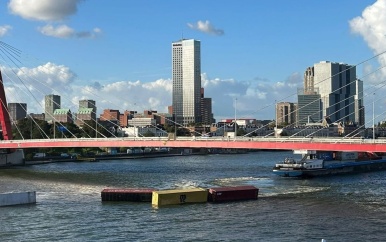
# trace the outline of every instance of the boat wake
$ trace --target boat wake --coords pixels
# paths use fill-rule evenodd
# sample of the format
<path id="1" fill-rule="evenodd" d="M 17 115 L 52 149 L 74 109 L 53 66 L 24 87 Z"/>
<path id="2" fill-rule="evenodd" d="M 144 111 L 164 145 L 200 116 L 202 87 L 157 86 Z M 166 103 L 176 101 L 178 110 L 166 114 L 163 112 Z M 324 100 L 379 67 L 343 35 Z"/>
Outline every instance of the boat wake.
<path id="1" fill-rule="evenodd" d="M 190 181 L 182 181 L 174 184 L 174 189 L 183 189 L 192 188 L 196 188 L 201 186 L 198 182 Z"/>
<path id="2" fill-rule="evenodd" d="M 324 191 L 329 189 L 329 187 L 318 187 L 302 186 L 299 186 L 295 187 L 287 187 L 283 189 L 283 187 L 280 188 L 276 187 L 268 187 L 261 192 L 262 197 L 272 197 L 284 195 L 286 196 L 302 194 L 318 192 Z"/>
<path id="3" fill-rule="evenodd" d="M 268 186 L 272 183 L 272 179 L 265 177 L 236 177 L 232 178 L 220 178 L 213 180 L 213 184 L 217 186 L 233 186 L 248 185 L 252 185 L 256 187 L 261 188 Z"/>

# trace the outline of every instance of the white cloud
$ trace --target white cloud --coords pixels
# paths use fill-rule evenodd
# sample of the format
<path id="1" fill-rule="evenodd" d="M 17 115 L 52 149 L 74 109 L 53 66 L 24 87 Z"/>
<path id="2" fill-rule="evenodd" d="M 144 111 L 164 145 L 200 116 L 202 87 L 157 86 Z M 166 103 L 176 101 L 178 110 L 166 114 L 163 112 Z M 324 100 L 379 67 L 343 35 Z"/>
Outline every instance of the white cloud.
<path id="1" fill-rule="evenodd" d="M 350 27 L 352 32 L 361 35 L 369 47 L 375 55 L 379 54 L 385 51 L 386 41 L 386 0 L 377 0 L 374 4 L 369 6 L 362 11 L 362 16 L 359 16 L 349 21 Z M 386 65 L 386 54 L 383 54 L 378 57 L 378 61 L 382 67 Z M 384 76 L 386 76 L 386 70 L 382 70 Z"/>
<path id="2" fill-rule="evenodd" d="M 77 31 L 67 25 L 63 24 L 56 26 L 52 25 L 52 21 L 62 21 L 66 20 L 69 16 L 74 15 L 77 11 L 78 4 L 83 0 L 14 0 L 10 0 L 8 7 L 10 12 L 25 19 L 30 20 L 36 20 L 45 22 L 49 22 L 49 24 L 38 28 L 38 31 L 44 35 L 52 37 L 61 38 L 95 38 L 99 36 L 102 32 L 102 30 L 98 28 L 94 28 L 93 30 L 89 31 Z"/>
<path id="3" fill-rule="evenodd" d="M 51 25 L 47 25 L 38 29 L 44 35 L 61 38 L 69 38 L 73 36 L 74 36 L 75 32 L 74 30 L 66 25 L 62 25 L 55 27 Z"/>
<path id="4" fill-rule="evenodd" d="M 108 108 L 122 111 L 129 110 L 141 112 L 147 109 L 156 110 L 160 113 L 167 112 L 167 107 L 172 104 L 172 79 L 159 79 L 145 83 L 139 80 L 133 81 L 121 81 L 105 84 L 101 81 L 91 81 L 87 84 L 80 85 L 86 81 L 77 80 L 77 76 L 68 67 L 51 63 L 32 68 L 23 67 L 19 69 L 12 70 L 8 68 L 2 67 L 4 82 L 6 86 L 6 92 L 10 102 L 24 102 L 28 104 L 28 112 L 40 113 L 44 112 L 44 96 L 53 93 L 60 95 L 63 108 L 69 108 L 73 113 L 78 111 L 78 101 L 82 99 L 91 99 L 96 101 L 97 108 L 99 113 Z M 293 74 L 286 80 L 272 85 L 268 80 L 259 78 L 248 82 L 232 79 L 208 78 L 208 74 L 202 73 L 202 85 L 205 89 L 205 97 L 212 98 L 212 107 L 216 120 L 234 117 L 235 109 L 235 98 L 237 98 L 237 116 L 241 118 L 274 119 L 274 105 L 275 101 L 297 92 Z M 299 78 L 298 86 L 302 84 Z M 24 86 L 19 80 L 23 80 Z"/>
<path id="5" fill-rule="evenodd" d="M 224 35 L 224 31 L 221 29 L 216 29 L 208 20 L 206 21 L 199 21 L 195 24 L 188 23 L 187 25 L 192 29 L 194 29 L 208 34 L 215 35 L 219 36 Z"/>
<path id="6" fill-rule="evenodd" d="M 9 31 L 10 29 L 11 31 L 12 27 L 8 25 L 2 25 L 4 26 L 0 26 L 0 37 L 5 36 Z"/>
<path id="7" fill-rule="evenodd" d="M 82 0 L 9 0 L 8 7 L 11 13 L 12 13 L 26 19 L 44 21 L 57 21 L 62 20 L 71 15 L 75 14 L 77 11 L 77 6 Z"/>
<path id="8" fill-rule="evenodd" d="M 81 32 L 77 32 L 73 29 L 65 25 L 54 26 L 50 24 L 46 25 L 37 29 L 44 35 L 59 38 L 94 38 L 98 36 L 102 31 L 98 28 L 96 28 L 91 32 L 85 31 Z"/>
<path id="9" fill-rule="evenodd" d="M 98 82 L 87 86 L 78 86 L 74 87 L 74 92 L 80 97 L 86 97 L 97 101 L 97 106 L 100 111 L 107 108 L 114 109 L 118 109 L 123 112 L 125 110 L 132 110 L 140 112 L 147 109 L 157 110 L 159 112 L 167 112 L 167 106 L 171 105 L 172 99 L 172 82 L 169 78 L 168 80 L 160 79 L 149 83 L 143 83 L 140 81 L 122 81 L 106 84 L 108 85 L 102 85 Z"/>
<path id="10" fill-rule="evenodd" d="M 230 118 L 234 117 L 235 107 L 235 98 L 237 98 L 236 111 L 238 117 L 264 119 L 274 119 L 274 110 L 275 100 L 278 101 L 285 98 L 285 101 L 296 102 L 296 96 L 293 95 L 302 84 L 302 80 L 300 76 L 295 73 L 288 77 L 285 81 L 277 83 L 273 85 L 269 80 L 258 78 L 248 82 L 231 79 L 222 80 L 218 78 L 213 79 L 209 79 L 205 73 L 202 76 L 202 85 L 205 89 L 205 97 L 209 97 L 212 98 L 212 106 L 214 114 L 217 119 Z"/>
<path id="11" fill-rule="evenodd" d="M 12 69 L 9 67 L 2 66 L 1 69 L 8 102 L 22 102 L 27 103 L 28 108 L 28 112 L 40 113 L 44 112 L 44 106 L 40 106 L 43 99 L 44 101 L 44 96 L 52 93 L 59 94 L 63 94 L 72 93 L 72 89 L 71 85 L 76 77 L 76 76 L 68 67 L 61 65 L 57 65 L 50 62 L 34 68 L 21 67 Z"/>
<path id="12" fill-rule="evenodd" d="M 17 86 L 22 90 L 25 89 L 23 85 L 26 85 L 31 93 L 30 95 L 34 94 L 41 95 L 53 93 L 66 92 L 72 91 L 70 85 L 74 80 L 77 76 L 67 67 L 62 65 L 58 65 L 49 62 L 45 64 L 34 68 L 29 68 L 23 67 L 13 72 L 17 74 L 17 79 L 13 77 L 13 84 Z"/>

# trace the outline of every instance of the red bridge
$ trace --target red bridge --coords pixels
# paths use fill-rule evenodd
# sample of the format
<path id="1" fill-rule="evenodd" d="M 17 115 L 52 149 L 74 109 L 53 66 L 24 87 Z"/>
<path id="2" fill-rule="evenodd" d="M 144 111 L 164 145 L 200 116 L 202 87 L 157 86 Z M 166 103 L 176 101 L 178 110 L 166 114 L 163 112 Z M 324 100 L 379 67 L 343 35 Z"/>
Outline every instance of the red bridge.
<path id="1" fill-rule="evenodd" d="M 196 148 L 218 148 L 241 149 L 258 149 L 281 150 L 300 150 L 353 151 L 386 152 L 386 139 L 370 139 L 348 138 L 257 138 L 240 137 L 236 139 L 231 139 L 212 137 L 199 138 L 185 137 L 179 137 L 175 140 L 170 140 L 167 138 L 156 138 L 152 137 L 148 138 L 101 138 L 97 139 L 89 138 L 44 139 L 18 140 L 4 140 L 0 142 L 0 148 L 10 148 L 14 149 L 21 148 L 38 148 L 61 147 L 141 147 Z"/>

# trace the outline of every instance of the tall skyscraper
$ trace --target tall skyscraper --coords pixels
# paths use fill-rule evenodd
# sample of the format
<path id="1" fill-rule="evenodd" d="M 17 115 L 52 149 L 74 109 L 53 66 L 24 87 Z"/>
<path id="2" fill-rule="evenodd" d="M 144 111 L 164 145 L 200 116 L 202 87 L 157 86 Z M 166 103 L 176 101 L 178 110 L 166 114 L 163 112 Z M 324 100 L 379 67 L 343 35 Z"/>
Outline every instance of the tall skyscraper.
<path id="1" fill-rule="evenodd" d="M 358 81 L 356 77 L 356 68 L 357 67 L 341 63 L 336 63 L 325 61 L 323 61 L 314 65 L 314 87 L 318 88 L 321 96 L 322 108 L 322 115 L 330 118 L 332 122 L 346 122 L 359 123 L 359 120 L 355 120 L 356 112 L 360 111 L 355 109 L 355 98 L 357 94 L 357 89 Z"/>
<path id="2" fill-rule="evenodd" d="M 356 78 L 356 68 L 353 66 L 341 63 L 337 63 L 326 61 L 321 61 L 312 67 L 308 67 L 305 73 L 304 80 L 304 93 L 297 96 L 302 98 L 305 103 L 312 99 L 316 104 L 317 95 L 320 95 L 320 109 L 322 118 L 329 117 L 332 122 L 354 123 L 358 124 L 365 123 L 361 114 L 363 107 L 363 83 Z M 302 113 L 300 101 L 299 99 L 299 120 Z M 321 122 L 320 118 L 314 122 Z M 316 95 L 313 97 L 306 95 Z"/>
<path id="3" fill-rule="evenodd" d="M 201 123 L 201 97 L 200 93 L 201 85 L 201 73 L 200 50 L 200 41 L 192 39 L 184 39 L 172 43 L 172 68 L 173 90 L 173 114 L 177 123 L 185 126 L 191 123 Z"/>
<path id="4" fill-rule="evenodd" d="M 48 121 L 49 121 L 53 120 L 53 116 L 55 109 L 60 109 L 61 105 L 61 100 L 59 95 L 50 94 L 45 96 L 45 120 Z"/>

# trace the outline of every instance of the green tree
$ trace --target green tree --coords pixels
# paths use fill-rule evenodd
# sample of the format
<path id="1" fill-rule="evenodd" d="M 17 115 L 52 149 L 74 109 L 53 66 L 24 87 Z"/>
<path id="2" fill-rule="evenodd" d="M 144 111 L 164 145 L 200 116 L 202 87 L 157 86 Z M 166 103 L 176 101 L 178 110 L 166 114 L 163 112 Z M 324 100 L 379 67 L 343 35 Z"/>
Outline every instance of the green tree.
<path id="1" fill-rule="evenodd" d="M 12 127 L 12 131 L 14 139 L 45 139 L 50 136 L 50 126 L 46 121 L 34 119 L 27 118 L 23 118 L 25 119 L 18 120 L 16 124 Z"/>
<path id="2" fill-rule="evenodd" d="M 81 131 L 79 127 L 76 124 L 72 123 L 59 123 L 55 122 L 55 123 L 51 125 L 50 132 L 52 134 L 52 138 L 54 138 L 55 135 L 55 138 L 77 138 L 81 137 Z M 55 133 L 54 130 L 53 130 L 55 127 Z"/>
<path id="3" fill-rule="evenodd" d="M 93 138 L 98 137 L 96 138 L 107 137 L 111 137 L 114 135 L 110 133 L 109 128 L 110 127 L 106 127 L 99 123 L 97 124 L 99 125 L 96 126 L 96 122 L 92 120 L 85 120 L 83 125 L 81 129 L 81 137 L 89 138 Z M 97 135 L 96 132 L 96 127 L 97 127 Z"/>
<path id="4" fill-rule="evenodd" d="M 95 138 L 96 136 L 96 134 L 95 129 L 96 125 L 95 121 L 89 120 L 85 120 L 83 126 L 82 124 L 81 133 L 81 137 L 90 138 Z"/>
<path id="5" fill-rule="evenodd" d="M 190 130 L 189 129 L 184 127 L 179 127 L 181 128 L 177 128 L 177 133 L 176 131 L 177 136 L 191 136 Z"/>
<path id="6" fill-rule="evenodd" d="M 237 131 L 237 136 L 243 136 L 247 133 L 246 132 L 244 129 L 240 128 L 238 128 Z"/>

